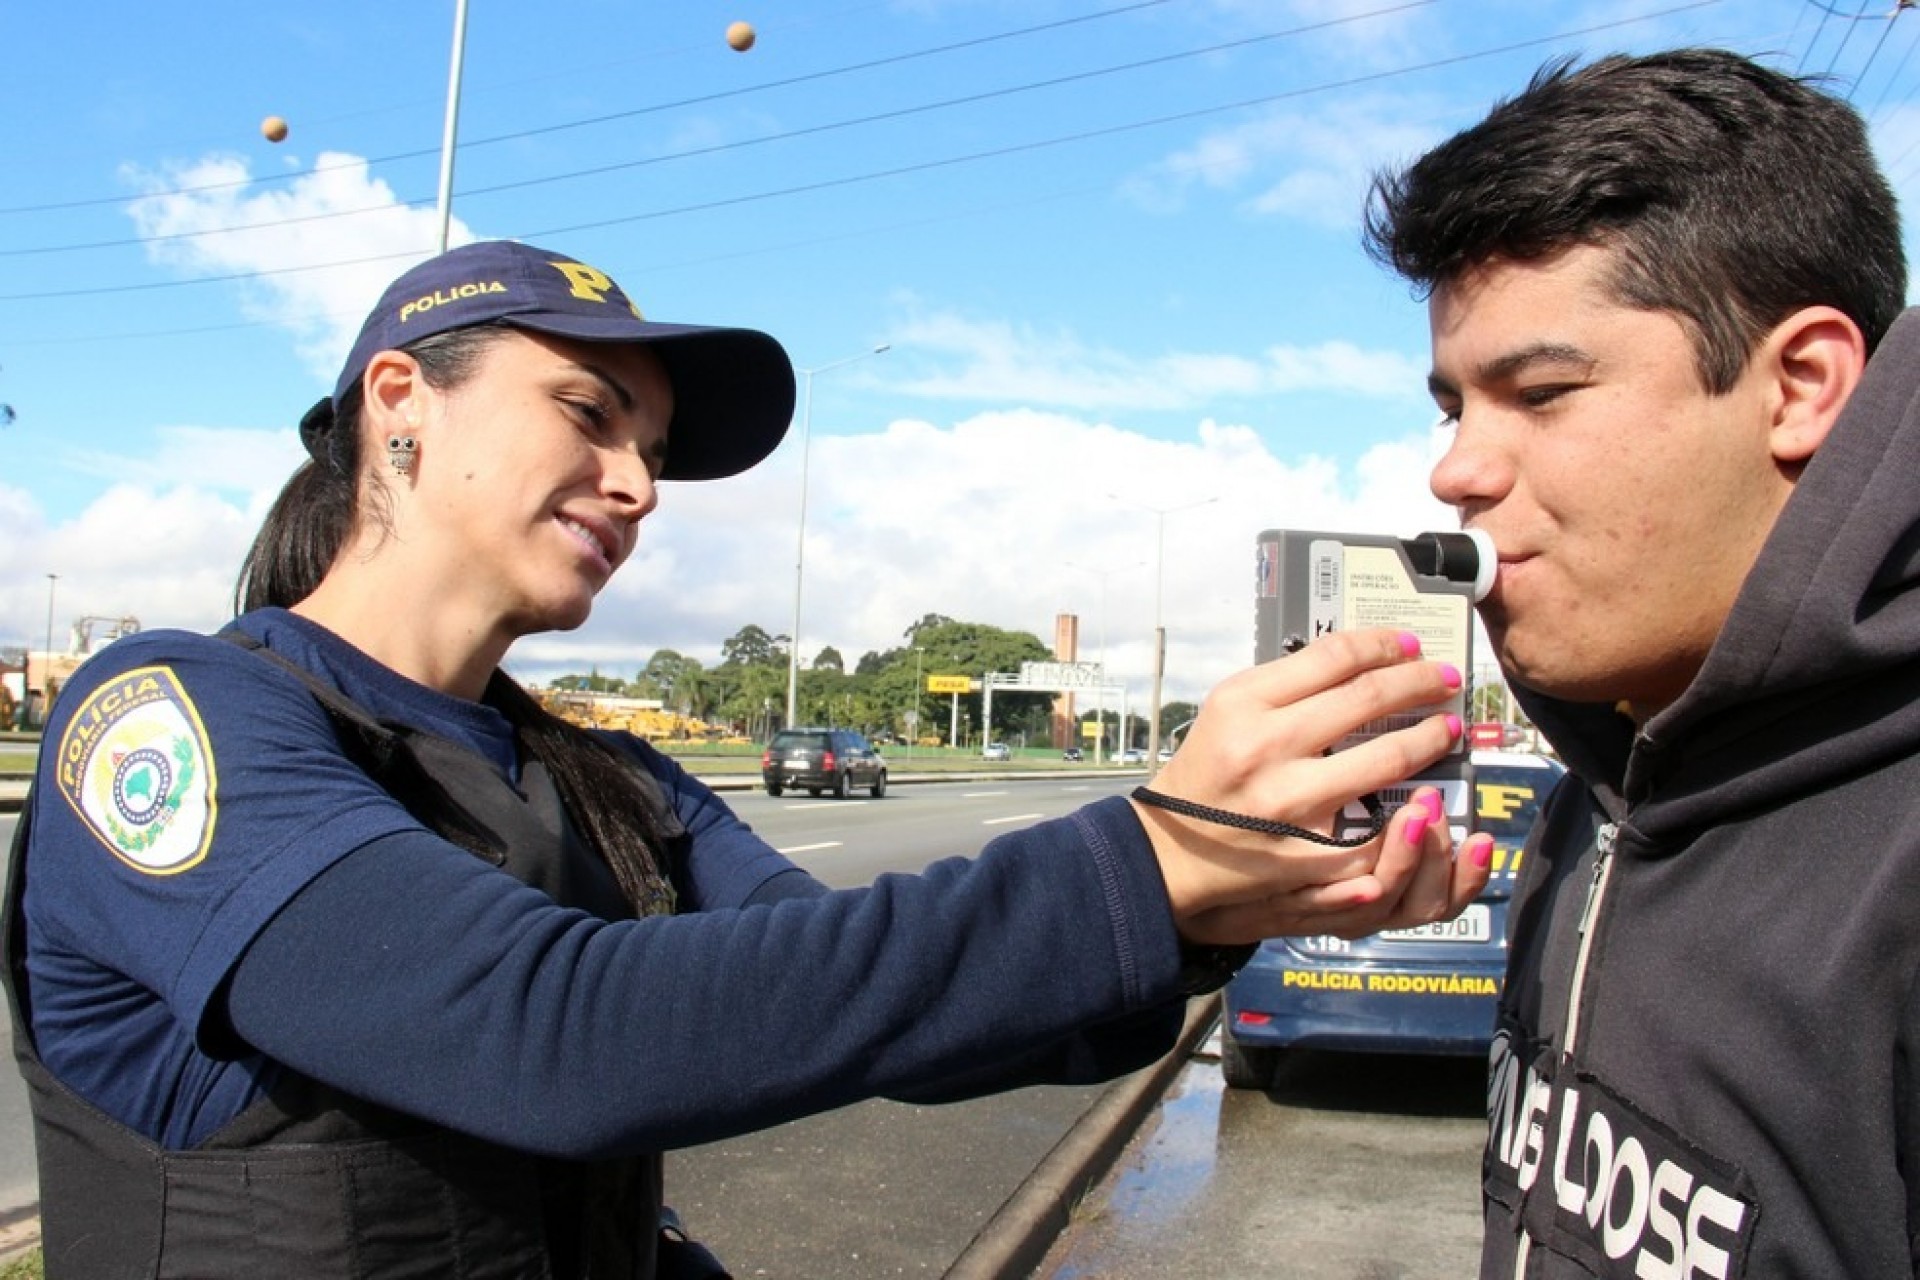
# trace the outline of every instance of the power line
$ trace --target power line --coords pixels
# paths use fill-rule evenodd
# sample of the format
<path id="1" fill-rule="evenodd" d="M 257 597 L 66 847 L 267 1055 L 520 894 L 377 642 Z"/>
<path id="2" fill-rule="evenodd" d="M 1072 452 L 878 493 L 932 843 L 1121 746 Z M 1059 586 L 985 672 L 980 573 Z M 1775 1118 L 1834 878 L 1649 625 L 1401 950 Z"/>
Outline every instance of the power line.
<path id="1" fill-rule="evenodd" d="M 635 169 L 682 159 L 710 155 L 940 111 L 1226 52 L 1432 5 L 1438 0 L 1409 0 L 1386 8 L 1115 65 L 758 137 L 520 180 L 459 190 L 458 196 L 468 198 Z M 61 245 L 0 249 L 0 257 L 34 256 L 168 242 L 233 232 L 278 228 L 390 210 L 392 203 L 351 210 L 338 210 L 216 228 Z M 429 199 L 411 198 L 399 203 L 408 208 L 432 204 Z M 142 198 L 156 198 L 211 188 L 185 188 Z M 631 112 L 601 117 L 590 123 L 637 114 Z M 579 127 L 573 124 L 553 128 Z"/>
<path id="2" fill-rule="evenodd" d="M 1848 44 L 1859 19 L 1865 17 L 1867 8 L 1879 0 L 1864 0 L 1859 14 L 1854 15 L 1854 21 L 1844 28 L 1841 40 L 1827 66 L 1826 74 L 1831 76 Z"/>
<path id="3" fill-rule="evenodd" d="M 1920 30 L 1916 30 L 1914 39 L 1910 41 L 1899 63 L 1883 88 L 1880 95 L 1867 115 L 1870 120 L 1878 116 L 1896 84 L 1900 83 L 1917 45 L 1920 46 Z M 1910 100 L 1912 96 L 1911 88 L 1905 100 Z M 1910 28 L 1915 24 L 1907 24 Z"/>
<path id="4" fill-rule="evenodd" d="M 1896 9 L 1888 14 L 1879 37 L 1857 75 L 1854 82 L 1855 90 L 1863 87 L 1872 66 L 1893 30 L 1894 20 L 1900 10 Z M 1852 91 L 1847 96 L 1851 102 Z"/>
<path id="5" fill-rule="evenodd" d="M 1108 137 L 1411 75 L 1512 53 L 1717 5 L 1723 0 L 1691 0 L 1671 7 L 1585 27 L 1429 61 L 1257 97 L 1058 136 L 862 173 L 561 227 L 515 233 L 518 238 L 532 239 L 707 211 L 855 185 Z M 143 292 L 302 273 L 413 255 L 390 254 L 339 262 L 239 272 L 177 280 L 78 288 L 69 285 L 56 290 L 0 295 L 0 301 L 20 301 Z"/>
<path id="6" fill-rule="evenodd" d="M 1806 59 L 1811 53 L 1825 29 L 1828 18 L 1836 15 L 1836 11 L 1827 5 L 1819 3 L 1819 0 L 1807 0 L 1807 3 L 1821 12 L 1822 16 L 1800 57 L 1795 63 L 1795 75 L 1799 74 L 1804 70 Z"/>
<path id="7" fill-rule="evenodd" d="M 1077 16 L 782 79 L 628 110 L 470 140 L 457 146 L 459 152 L 664 112 L 757 94 L 877 68 L 919 60 L 1130 13 L 1168 3 L 1173 0 L 1136 0 L 1126 5 Z M 153 197 L 235 189 L 258 183 L 280 183 L 366 165 L 381 165 L 439 155 L 438 147 L 390 154 L 349 165 L 319 166 L 299 172 L 164 189 L 134 197 L 116 196 L 25 206 L 0 207 L 0 215 L 56 211 L 125 203 Z"/>

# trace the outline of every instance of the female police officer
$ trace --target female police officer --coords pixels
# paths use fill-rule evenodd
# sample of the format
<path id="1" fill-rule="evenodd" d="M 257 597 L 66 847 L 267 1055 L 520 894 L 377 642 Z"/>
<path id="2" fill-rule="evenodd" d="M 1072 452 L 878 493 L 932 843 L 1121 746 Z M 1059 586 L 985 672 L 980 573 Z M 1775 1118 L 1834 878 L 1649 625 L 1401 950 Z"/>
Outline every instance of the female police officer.
<path id="1" fill-rule="evenodd" d="M 1254 939 L 1284 932 L 1360 932 L 1456 912 L 1484 882 L 1483 857 L 1452 858 L 1444 826 L 1413 804 L 1370 844 L 1348 850 L 1230 825 L 1235 812 L 1304 825 L 1440 756 L 1458 725 L 1436 715 L 1365 748 L 1320 757 L 1352 725 L 1439 701 L 1458 677 L 1389 632 L 1344 635 L 1217 689 L 1160 786 L 1215 821 L 1112 798 L 913 876 L 832 894 L 761 841 L 710 792 L 640 740 L 580 732 L 546 715 L 497 667 L 518 636 L 577 626 L 633 546 L 661 479 L 712 479 L 747 469 L 775 447 L 791 416 L 794 377 L 783 350 L 763 333 L 647 323 L 606 275 L 560 255 L 504 241 L 457 248 L 402 275 L 368 318 L 333 392 L 300 426 L 310 455 L 263 526 L 241 577 L 242 617 L 216 638 L 153 630 L 118 642 L 83 668 L 60 703 L 14 855 L 7 972 L 35 1115 L 48 1275 L 654 1276 L 661 1152 L 875 1096 L 951 1097 L 1043 1079 L 1099 1079 L 1146 1063 L 1169 1047 L 1184 995 L 1217 985 Z"/>

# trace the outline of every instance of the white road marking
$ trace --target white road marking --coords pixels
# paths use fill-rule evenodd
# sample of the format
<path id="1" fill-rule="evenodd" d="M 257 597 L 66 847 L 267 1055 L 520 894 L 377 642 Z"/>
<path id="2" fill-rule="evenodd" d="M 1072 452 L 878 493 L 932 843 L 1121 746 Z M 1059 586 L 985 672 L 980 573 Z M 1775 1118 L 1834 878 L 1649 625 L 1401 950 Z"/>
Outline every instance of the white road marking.
<path id="1" fill-rule="evenodd" d="M 834 841 L 798 846 L 791 846 L 777 849 L 776 851 L 784 855 L 789 855 L 823 850 L 842 847 L 842 842 Z"/>
<path id="2" fill-rule="evenodd" d="M 991 798 L 1003 796 L 1009 793 L 1003 791 L 962 793 L 962 798 Z"/>
<path id="3" fill-rule="evenodd" d="M 1031 821 L 1041 819 L 1044 815 L 1039 812 L 998 818 L 982 820 L 982 825 L 999 825 L 1017 822 Z"/>

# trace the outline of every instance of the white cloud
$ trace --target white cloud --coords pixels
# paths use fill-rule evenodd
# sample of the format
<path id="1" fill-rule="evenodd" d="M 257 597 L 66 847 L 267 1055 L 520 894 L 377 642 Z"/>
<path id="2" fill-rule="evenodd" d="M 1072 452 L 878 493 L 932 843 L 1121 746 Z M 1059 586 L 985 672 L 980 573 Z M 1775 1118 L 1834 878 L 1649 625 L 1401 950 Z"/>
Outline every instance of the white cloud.
<path id="1" fill-rule="evenodd" d="M 1317 109 L 1276 107 L 1248 121 L 1210 132 L 1124 183 L 1124 192 L 1144 209 L 1165 214 L 1181 211 L 1197 189 L 1235 198 L 1244 212 L 1258 217 L 1289 217 L 1337 230 L 1356 227 L 1374 171 L 1415 158 L 1443 135 L 1432 104 L 1407 97 L 1372 94 L 1331 99 Z"/>
<path id="2" fill-rule="evenodd" d="M 1189 440 L 1163 441 L 1065 415 L 1018 410 L 978 414 L 948 427 L 917 420 L 897 420 L 882 432 L 817 438 L 811 449 L 801 637 L 803 659 L 831 643 L 848 659 L 899 645 L 905 628 L 929 611 L 1033 633 L 1049 641 L 1056 614 L 1079 614 L 1083 658 L 1094 659 L 1104 637 L 1110 669 L 1143 691 L 1154 622 L 1154 569 L 1164 528 L 1163 618 L 1169 634 L 1168 697 L 1194 697 L 1252 658 L 1252 570 L 1255 535 L 1272 526 L 1412 534 L 1455 525 L 1451 513 L 1425 494 L 1434 449 L 1423 428 L 1369 451 L 1350 469 L 1321 457 L 1278 458 L 1250 426 L 1201 422 Z M 791 443 L 770 464 L 733 482 L 669 487 L 636 556 L 582 635 L 520 646 L 519 667 L 558 661 L 571 643 L 609 670 L 636 669 L 655 648 L 670 647 L 712 660 L 722 639 L 749 622 L 779 634 L 792 627 L 799 463 Z M 1163 520 L 1142 507 L 1169 509 Z"/>
<path id="3" fill-rule="evenodd" d="M 386 285 L 405 268 L 429 255 L 438 242 L 438 212 L 400 204 L 386 182 L 373 178 L 363 157 L 323 151 L 312 169 L 282 186 L 261 187 L 238 157 L 213 157 L 160 172 L 131 170 L 127 177 L 146 194 L 132 203 L 131 214 L 153 261 L 191 275 L 249 275 L 243 306 L 250 318 L 273 324 L 294 334 L 301 357 L 328 381 L 335 375 L 363 319 Z M 465 244 L 474 237 L 456 218 L 449 226 L 450 244 Z"/>
<path id="4" fill-rule="evenodd" d="M 1033 633 L 1049 641 L 1057 613 L 1079 614 L 1084 658 L 1095 658 L 1103 637 L 1111 671 L 1144 691 L 1154 619 L 1154 566 L 1164 528 L 1163 618 L 1169 634 L 1168 698 L 1193 698 L 1252 657 L 1251 590 L 1254 536 L 1269 526 L 1406 533 L 1453 526 L 1452 515 L 1424 494 L 1433 449 L 1419 425 L 1345 468 L 1327 457 L 1275 457 L 1252 426 L 1202 421 L 1187 440 L 1163 441 L 1066 415 L 1019 410 L 982 413 L 948 426 L 902 419 L 875 433 L 818 437 L 812 442 L 804 578 L 802 656 L 834 644 L 849 660 L 900 644 L 903 629 L 929 611 Z M 796 440 L 765 465 L 730 482 L 668 486 L 634 556 L 581 632 L 529 638 L 513 652 L 513 669 L 531 678 L 590 668 L 630 675 L 658 647 L 716 662 L 721 641 L 749 622 L 782 634 L 792 626 L 798 492 Z M 58 566 L 56 640 L 78 615 L 138 616 L 145 625 L 212 629 L 225 620 L 235 571 L 284 469 L 260 472 L 255 489 L 217 491 L 175 482 L 113 486 L 73 521 L 50 526 L 23 492 L 0 487 L 0 619 L 14 619 L 0 643 L 42 644 L 47 565 Z M 222 433 L 225 449 L 275 458 L 287 452 L 286 433 Z M 178 437 L 155 448 L 157 467 L 178 445 Z M 128 459 L 131 474 L 147 475 L 148 459 Z M 1182 509 L 1158 518 L 1141 507 Z"/>
<path id="5" fill-rule="evenodd" d="M 267 431 L 163 425 L 151 433 L 156 448 L 138 457 L 92 450 L 75 458 L 68 469 L 114 481 L 136 473 L 148 489 L 178 486 L 202 487 L 245 498 L 260 493 L 264 484 L 278 485 L 306 457 L 294 430 Z"/>
<path id="6" fill-rule="evenodd" d="M 1372 398 L 1411 399 L 1423 395 L 1425 365 L 1397 351 L 1367 351 L 1338 340 L 1309 346 L 1274 346 L 1257 358 L 1220 353 L 1172 352 L 1144 359 L 1114 350 L 1089 348 L 1070 335 L 1002 321 L 978 321 L 945 312 L 919 315 L 897 326 L 897 346 L 911 350 L 918 365 L 938 364 L 937 371 L 886 379 L 889 392 L 944 402 L 1042 405 L 1085 412 L 1208 412 L 1222 400 L 1245 401 L 1303 391 L 1333 391 Z"/>

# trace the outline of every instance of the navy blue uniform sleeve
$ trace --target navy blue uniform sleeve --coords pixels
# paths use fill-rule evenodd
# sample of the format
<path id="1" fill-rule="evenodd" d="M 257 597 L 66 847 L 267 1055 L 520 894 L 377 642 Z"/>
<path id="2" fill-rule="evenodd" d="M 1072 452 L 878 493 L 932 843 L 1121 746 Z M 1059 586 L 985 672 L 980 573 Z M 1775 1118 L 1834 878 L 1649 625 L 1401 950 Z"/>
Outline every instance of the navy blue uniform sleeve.
<path id="1" fill-rule="evenodd" d="M 227 999 L 232 1026 L 247 1043 L 296 1069 L 351 1093 L 516 1148 L 577 1158 L 705 1143 L 862 1100 L 957 1078 L 1055 1046 L 1078 1030 L 1178 1004 L 1178 944 L 1161 880 L 1145 836 L 1124 800 L 1110 800 L 992 842 L 976 860 L 948 859 L 915 876 L 886 875 L 870 886 L 739 909 L 609 923 L 570 909 L 428 836 L 393 835 L 341 860 L 294 898 L 239 961 Z"/>
<path id="2" fill-rule="evenodd" d="M 344 757 L 324 712 L 300 684 L 230 643 L 183 633 L 154 630 L 117 641 L 81 667 L 55 706 L 32 795 L 29 885 L 25 904 L 36 1039 L 46 1065 L 82 1095 L 132 1127 L 178 1147 L 256 1088 L 246 1064 L 202 1056 L 196 1039 L 220 985 L 263 924 L 338 858 L 399 831 L 427 835 L 407 812 Z"/>

